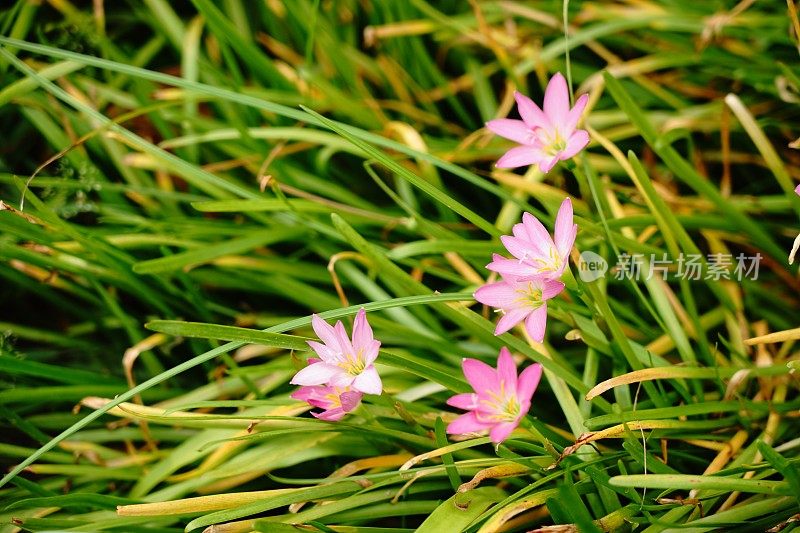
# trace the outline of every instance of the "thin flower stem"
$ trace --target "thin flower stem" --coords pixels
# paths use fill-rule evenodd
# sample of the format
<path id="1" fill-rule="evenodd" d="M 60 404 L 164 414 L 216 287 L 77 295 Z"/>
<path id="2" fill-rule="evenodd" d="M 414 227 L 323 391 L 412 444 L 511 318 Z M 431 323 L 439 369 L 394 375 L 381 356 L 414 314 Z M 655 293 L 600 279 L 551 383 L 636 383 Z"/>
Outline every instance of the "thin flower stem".
<path id="1" fill-rule="evenodd" d="M 564 380 L 556 376 L 546 369 L 543 369 L 543 373 L 549 384 L 566 418 L 572 432 L 576 439 L 587 431 L 582 414 L 576 401 L 569 389 Z M 530 346 L 543 354 L 547 357 L 552 359 L 551 353 L 545 347 L 531 339 L 524 327 L 519 327 L 526 340 Z"/>
<path id="2" fill-rule="evenodd" d="M 565 268 L 565 269 L 561 279 L 565 286 L 568 290 L 577 292 L 579 295 L 583 292 L 580 288 L 574 275 L 569 267 Z"/>

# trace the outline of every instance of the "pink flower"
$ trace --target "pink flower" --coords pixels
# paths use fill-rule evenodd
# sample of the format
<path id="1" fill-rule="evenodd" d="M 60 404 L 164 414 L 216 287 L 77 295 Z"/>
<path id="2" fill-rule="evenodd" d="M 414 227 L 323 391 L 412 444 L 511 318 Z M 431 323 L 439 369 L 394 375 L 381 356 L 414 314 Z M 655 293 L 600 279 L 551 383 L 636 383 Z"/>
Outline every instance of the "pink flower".
<path id="1" fill-rule="evenodd" d="M 305 386 L 328 385 L 342 389 L 350 387 L 357 392 L 380 395 L 382 390 L 382 382 L 373 364 L 378 355 L 380 342 L 374 339 L 372 330 L 366 318 L 366 311 L 362 308 L 358 313 L 354 322 L 352 344 L 341 321 L 337 321 L 333 327 L 316 315 L 312 316 L 312 325 L 315 332 L 323 342 L 308 341 L 309 345 L 319 357 L 319 361 L 309 365 L 298 372 L 291 381 L 292 384 Z"/>
<path id="2" fill-rule="evenodd" d="M 362 393 L 348 389 L 341 389 L 331 386 L 303 386 L 291 394 L 291 398 L 304 401 L 314 407 L 322 408 L 324 412 L 318 413 L 312 412 L 311 414 L 320 419 L 328 421 L 337 421 L 356 408 L 360 402 L 362 397 Z"/>
<path id="3" fill-rule="evenodd" d="M 513 236 L 502 236 L 501 240 L 506 248 L 516 259 L 509 259 L 495 254 L 491 263 L 487 265 L 488 269 L 504 275 L 529 278 L 560 279 L 566 267 L 577 232 L 577 225 L 573 223 L 573 211 L 570 199 L 566 198 L 562 203 L 556 217 L 553 239 L 538 219 L 529 213 L 523 213 L 523 222 L 513 226 Z"/>
<path id="4" fill-rule="evenodd" d="M 569 91 L 565 79 L 560 73 L 556 73 L 550 80 L 545 92 L 543 110 L 529 98 L 515 91 L 518 110 L 522 120 L 508 119 L 500 119 L 489 121 L 486 125 L 491 132 L 521 144 L 506 152 L 495 165 L 500 168 L 513 168 L 537 163 L 543 173 L 549 172 L 559 160 L 566 160 L 574 156 L 588 144 L 589 140 L 588 132 L 576 128 L 588 101 L 588 95 L 584 94 L 577 99 L 574 106 L 570 109 Z"/>
<path id="5" fill-rule="evenodd" d="M 521 321 L 525 320 L 525 327 L 531 338 L 538 342 L 542 342 L 545 332 L 547 316 L 547 301 L 561 293 L 564 288 L 564 284 L 558 281 L 547 279 L 524 279 L 512 277 L 504 277 L 503 281 L 487 284 L 479 288 L 474 295 L 475 299 L 479 302 L 502 310 L 504 314 L 497 324 L 494 335 L 499 335 L 509 330 Z"/>
<path id="6" fill-rule="evenodd" d="M 447 401 L 447 405 L 470 411 L 455 419 L 447 428 L 448 434 L 463 434 L 488 430 L 492 442 L 496 444 L 505 440 L 518 425 L 523 416 L 529 411 L 532 396 L 541 378 L 542 368 L 538 363 L 527 367 L 517 378 L 517 369 L 512 357 L 507 348 L 503 347 L 498 355 L 497 370 L 478 360 L 466 358 L 462 364 L 464 375 L 475 392 L 455 395 Z"/>

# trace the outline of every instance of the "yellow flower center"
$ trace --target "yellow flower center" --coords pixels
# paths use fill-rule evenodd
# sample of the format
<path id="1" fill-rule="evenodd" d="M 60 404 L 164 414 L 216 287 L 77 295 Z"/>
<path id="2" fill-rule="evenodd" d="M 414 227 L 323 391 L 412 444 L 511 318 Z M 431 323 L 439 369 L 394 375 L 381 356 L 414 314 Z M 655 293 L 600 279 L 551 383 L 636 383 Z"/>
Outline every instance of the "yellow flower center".
<path id="1" fill-rule="evenodd" d="M 553 157 L 564 151 L 567 147 L 567 143 L 557 128 L 552 131 L 548 131 L 543 128 L 539 128 L 537 131 L 537 137 L 542 147 L 542 151 L 549 156 Z"/>
<path id="2" fill-rule="evenodd" d="M 356 354 L 344 354 L 345 360 L 338 363 L 338 366 L 343 369 L 352 376 L 357 376 L 365 370 L 366 366 L 366 362 L 363 356 L 363 350 L 359 350 Z"/>
<path id="3" fill-rule="evenodd" d="M 327 394 L 323 397 L 331 404 L 327 409 L 331 409 L 341 407 L 340 395 L 339 394 L 338 389 L 336 389 L 336 392 Z"/>
<path id="4" fill-rule="evenodd" d="M 529 281 L 525 285 L 521 284 L 515 291 L 519 296 L 515 301 L 515 303 L 535 309 L 541 306 L 543 302 L 542 295 L 542 290 L 533 286 L 533 282 Z"/>
<path id="5" fill-rule="evenodd" d="M 525 263 L 535 268 L 539 274 L 544 273 L 550 273 L 557 272 L 562 266 L 562 259 L 559 255 L 557 250 L 554 246 L 550 246 L 548 252 L 548 257 L 542 257 L 528 258 L 528 251 L 524 254 L 522 259 L 520 259 L 520 263 Z"/>
<path id="6" fill-rule="evenodd" d="M 500 391 L 487 390 L 486 395 L 490 397 L 479 401 L 484 406 L 484 410 L 493 413 L 487 416 L 481 415 L 480 411 L 476 412 L 476 416 L 479 421 L 489 423 L 513 422 L 520 416 L 521 407 L 515 395 L 506 393 L 504 380 L 500 380 Z"/>

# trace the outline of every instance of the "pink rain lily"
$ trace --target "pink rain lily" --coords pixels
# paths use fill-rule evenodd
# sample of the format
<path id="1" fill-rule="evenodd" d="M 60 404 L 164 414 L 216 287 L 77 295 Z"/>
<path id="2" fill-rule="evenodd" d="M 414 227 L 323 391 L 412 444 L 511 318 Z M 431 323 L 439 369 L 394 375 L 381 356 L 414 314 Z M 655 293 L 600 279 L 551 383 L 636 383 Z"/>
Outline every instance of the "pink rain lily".
<path id="1" fill-rule="evenodd" d="M 447 428 L 448 434 L 463 434 L 489 430 L 489 435 L 493 443 L 497 444 L 506 439 L 519 424 L 522 418 L 529 411 L 533 394 L 541 378 L 542 368 L 540 364 L 534 364 L 523 370 L 518 378 L 516 365 L 508 349 L 503 347 L 498 355 L 497 370 L 478 360 L 465 358 L 462 364 L 464 375 L 475 392 L 455 395 L 447 401 L 447 405 L 470 411 L 455 419 Z"/>
<path id="2" fill-rule="evenodd" d="M 374 339 L 372 330 L 366 318 L 366 311 L 362 308 L 358 313 L 354 322 L 352 343 L 341 321 L 337 321 L 333 327 L 316 315 L 312 316 L 312 327 L 323 343 L 308 341 L 309 345 L 319 357 L 319 361 L 309 365 L 298 372 L 290 382 L 295 385 L 308 386 L 327 385 L 343 389 L 349 387 L 358 392 L 379 395 L 382 390 L 382 382 L 373 364 L 377 357 L 381 342 Z"/>
<path id="3" fill-rule="evenodd" d="M 556 217 L 555 224 L 554 239 L 538 219 L 529 213 L 523 213 L 522 222 L 513 226 L 513 236 L 502 236 L 501 240 L 506 248 L 516 259 L 509 259 L 494 253 L 492 262 L 487 265 L 488 269 L 507 276 L 530 278 L 560 279 L 567 265 L 570 252 L 573 246 L 577 232 L 577 225 L 573 223 L 573 211 L 570 199 L 566 198 L 562 203 Z"/>
<path id="4" fill-rule="evenodd" d="M 512 168 L 537 164 L 543 173 L 549 172 L 558 162 L 572 158 L 589 143 L 588 131 L 576 129 L 587 103 L 588 95 L 584 94 L 576 100 L 574 107 L 570 108 L 570 97 L 566 81 L 560 73 L 556 73 L 550 80 L 545 91 L 543 110 L 529 98 L 516 91 L 515 96 L 521 120 L 509 119 L 499 119 L 490 121 L 486 125 L 488 129 L 496 134 L 520 144 L 506 152 L 495 165 L 500 168 Z"/>
<path id="5" fill-rule="evenodd" d="M 503 315 L 498 322 L 495 331 L 495 336 L 506 332 L 519 323 L 524 320 L 526 329 L 531 338 L 539 343 L 543 341 L 546 327 L 547 313 L 547 301 L 561 293 L 565 285 L 559 281 L 547 279 L 523 279 L 512 277 L 504 277 L 503 281 L 487 284 L 479 288 L 474 295 L 475 299 L 479 302 L 502 310 Z"/>
<path id="6" fill-rule="evenodd" d="M 320 413 L 312 412 L 313 416 L 322 420 L 331 421 L 337 421 L 344 417 L 347 413 L 353 411 L 359 404 L 363 395 L 361 392 L 355 391 L 348 388 L 342 389 L 331 386 L 302 386 L 298 390 L 291 394 L 291 398 L 303 401 L 314 407 L 322 408 L 323 412 Z"/>

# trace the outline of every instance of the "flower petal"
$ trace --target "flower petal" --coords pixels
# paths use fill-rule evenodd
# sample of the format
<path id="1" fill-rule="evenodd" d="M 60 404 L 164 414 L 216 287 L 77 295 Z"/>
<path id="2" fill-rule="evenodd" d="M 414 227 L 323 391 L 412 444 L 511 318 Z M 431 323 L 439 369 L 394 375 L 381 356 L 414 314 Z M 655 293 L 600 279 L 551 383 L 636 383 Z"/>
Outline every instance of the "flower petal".
<path id="1" fill-rule="evenodd" d="M 337 407 L 332 409 L 324 411 L 320 413 L 312 412 L 312 416 L 322 420 L 329 421 L 337 421 L 343 418 L 346 414 L 345 410 L 341 407 Z"/>
<path id="2" fill-rule="evenodd" d="M 451 397 L 446 401 L 447 405 L 461 409 L 468 410 L 478 409 L 479 401 L 477 394 L 473 393 L 461 393 Z"/>
<path id="3" fill-rule="evenodd" d="M 322 340 L 332 350 L 341 352 L 342 350 L 337 340 L 334 328 L 318 316 L 315 313 L 312 317 L 312 326 L 314 331 L 321 341 Z"/>
<path id="4" fill-rule="evenodd" d="M 356 351 L 370 346 L 374 338 L 372 329 L 366 318 L 366 312 L 364 308 L 361 308 L 358 312 L 354 321 L 352 342 Z"/>
<path id="5" fill-rule="evenodd" d="M 302 401 L 307 401 L 315 393 L 314 389 L 317 387 L 309 386 L 302 386 L 290 394 L 290 398 Z"/>
<path id="6" fill-rule="evenodd" d="M 292 379 L 290 383 L 296 385 L 308 386 L 315 385 L 322 385 L 327 383 L 338 374 L 345 373 L 342 369 L 336 366 L 323 362 L 309 365 L 299 371 Z"/>
<path id="7" fill-rule="evenodd" d="M 542 342 L 545 334 L 547 315 L 547 306 L 545 302 L 542 305 L 531 312 L 527 317 L 525 323 L 525 327 L 531 338 L 537 342 Z"/>
<path id="8" fill-rule="evenodd" d="M 355 378 L 352 384 L 352 388 L 357 391 L 368 394 L 380 395 L 382 391 L 382 384 L 381 379 L 375 367 L 373 366 L 369 366 Z"/>
<path id="9" fill-rule="evenodd" d="M 511 140 L 520 144 L 532 144 L 533 140 L 533 131 L 522 120 L 508 119 L 496 119 L 486 123 L 486 128 L 498 135 Z"/>
<path id="10" fill-rule="evenodd" d="M 557 251 L 562 258 L 567 259 L 574 243 L 577 231 L 577 226 L 573 222 L 573 210 L 570 198 L 566 198 L 562 203 L 556 216 L 554 234 L 554 240 Z"/>
<path id="11" fill-rule="evenodd" d="M 461 434 L 479 432 L 486 429 L 491 426 L 489 425 L 478 421 L 473 411 L 460 416 L 454 420 L 447 426 L 446 431 L 449 434 Z"/>
<path id="12" fill-rule="evenodd" d="M 506 235 L 501 236 L 501 241 L 509 253 L 521 261 L 539 258 L 549 262 L 550 258 L 550 251 L 552 246 L 552 241 L 548 233 L 545 240 L 534 241 L 521 239 L 514 236 Z"/>
<path id="13" fill-rule="evenodd" d="M 320 395 L 316 395 L 311 397 L 306 402 L 313 407 L 316 407 L 324 409 L 330 409 L 335 404 L 328 397 Z M 328 386 L 323 388 L 328 389 Z"/>
<path id="14" fill-rule="evenodd" d="M 363 351 L 362 355 L 367 366 L 372 364 L 377 358 L 379 354 L 379 350 L 381 345 L 381 341 L 374 340 L 365 347 L 361 348 Z"/>
<path id="15" fill-rule="evenodd" d="M 538 218 L 528 212 L 524 212 L 522 218 L 522 223 L 528 235 L 528 241 L 535 245 L 544 253 L 549 252 L 549 247 L 553 242 L 552 238 L 547 230 Z"/>
<path id="16" fill-rule="evenodd" d="M 528 127 L 533 129 L 541 127 L 542 128 L 550 127 L 550 122 L 545 114 L 533 100 L 515 90 L 514 96 L 517 103 L 519 113 L 524 122 Z"/>
<path id="17" fill-rule="evenodd" d="M 518 421 L 512 422 L 501 423 L 494 426 L 491 430 L 489 435 L 491 440 L 494 444 L 498 444 L 507 439 L 518 425 Z"/>
<path id="18" fill-rule="evenodd" d="M 547 280 L 543 280 L 542 287 L 542 299 L 547 300 L 553 298 L 559 294 L 563 291 L 565 287 L 564 283 L 559 281 L 546 279 Z"/>
<path id="19" fill-rule="evenodd" d="M 486 265 L 487 269 L 501 274 L 505 276 L 513 276 L 522 277 L 535 276 L 539 275 L 538 270 L 518 260 L 505 258 L 499 255 L 495 254 L 494 259 L 492 262 Z"/>
<path id="20" fill-rule="evenodd" d="M 539 255 L 537 250 L 534 250 L 528 241 L 520 239 L 516 237 L 508 235 L 502 235 L 500 239 L 507 251 L 513 256 L 521 260 L 528 259 Z"/>
<path id="21" fill-rule="evenodd" d="M 531 312 L 530 308 L 518 308 L 507 311 L 498 321 L 494 334 L 499 335 L 508 331 L 513 327 L 526 318 L 527 315 Z"/>
<path id="22" fill-rule="evenodd" d="M 517 370 L 516 365 L 510 352 L 506 347 L 502 347 L 499 353 L 497 364 L 497 374 L 500 381 L 505 383 L 505 390 L 512 394 L 516 394 L 517 376 Z"/>
<path id="23" fill-rule="evenodd" d="M 541 152 L 537 149 L 526 145 L 511 148 L 496 162 L 496 167 L 501 168 L 513 168 L 535 164 L 541 160 Z"/>
<path id="24" fill-rule="evenodd" d="M 488 390 L 495 390 L 498 386 L 496 370 L 484 362 L 470 358 L 465 358 L 462 362 L 462 367 L 465 377 L 477 394 L 481 394 Z"/>
<path id="25" fill-rule="evenodd" d="M 562 74 L 558 71 L 550 80 L 545 91 L 543 109 L 545 114 L 553 126 L 563 131 L 570 108 L 570 103 L 569 92 L 566 81 Z"/>
<path id="26" fill-rule="evenodd" d="M 361 401 L 363 394 L 359 392 L 355 391 L 349 391 L 341 393 L 339 398 L 343 409 L 345 412 L 349 412 L 355 409 Z"/>
<path id="27" fill-rule="evenodd" d="M 517 223 L 512 226 L 512 232 L 513 236 L 519 239 L 526 240 L 530 240 L 530 238 L 525 227 L 523 223 Z"/>
<path id="28" fill-rule="evenodd" d="M 563 135 L 569 135 L 575 129 L 585 109 L 588 99 L 589 94 L 582 94 L 576 101 L 574 105 L 567 115 L 564 126 Z"/>
<path id="29" fill-rule="evenodd" d="M 528 401 L 529 402 L 540 381 L 542 373 L 542 366 L 538 363 L 534 363 L 523 370 L 520 374 L 517 385 L 517 396 L 521 403 Z"/>
<path id="30" fill-rule="evenodd" d="M 338 367 L 340 371 L 332 376 L 328 382 L 330 386 L 342 389 L 346 388 L 351 387 L 355 379 L 355 377 L 342 369 Z"/>
<path id="31" fill-rule="evenodd" d="M 507 309 L 514 306 L 514 301 L 518 296 L 515 291 L 513 285 L 505 281 L 491 283 L 481 286 L 474 294 L 474 298 L 479 302 L 496 308 Z"/>
<path id="32" fill-rule="evenodd" d="M 339 345 L 342 351 L 346 354 L 355 354 L 352 344 L 345 328 L 341 321 L 337 321 L 334 328 Z"/>
<path id="33" fill-rule="evenodd" d="M 565 149 L 560 152 L 558 156 L 558 160 L 566 160 L 573 157 L 589 144 L 589 133 L 585 130 L 577 130 L 572 133 L 567 142 Z"/>
<path id="34" fill-rule="evenodd" d="M 321 360 L 333 363 L 339 360 L 338 353 L 333 350 L 326 345 L 315 341 L 307 341 L 307 343 L 312 350 L 318 355 Z M 312 364 L 310 358 L 308 363 Z M 319 358 L 314 360 L 319 361 Z"/>
<path id="35" fill-rule="evenodd" d="M 545 233 L 545 237 L 535 240 L 528 239 L 526 230 L 518 228 L 513 237 L 508 235 L 501 236 L 501 240 L 509 252 L 517 258 L 517 261 L 530 267 L 532 272 L 537 272 L 538 268 L 531 266 L 531 262 L 537 259 L 541 259 L 548 263 L 552 261 L 552 251 L 555 247 L 549 235 Z M 517 252 L 512 252 L 512 250 L 506 243 L 506 239 L 512 239 L 509 246 L 514 246 Z M 517 228 L 523 224 L 516 224 Z"/>
<path id="36" fill-rule="evenodd" d="M 549 172 L 556 164 L 559 160 L 559 156 L 557 155 L 554 157 L 546 158 L 541 160 L 538 164 L 541 172 L 545 174 Z"/>

